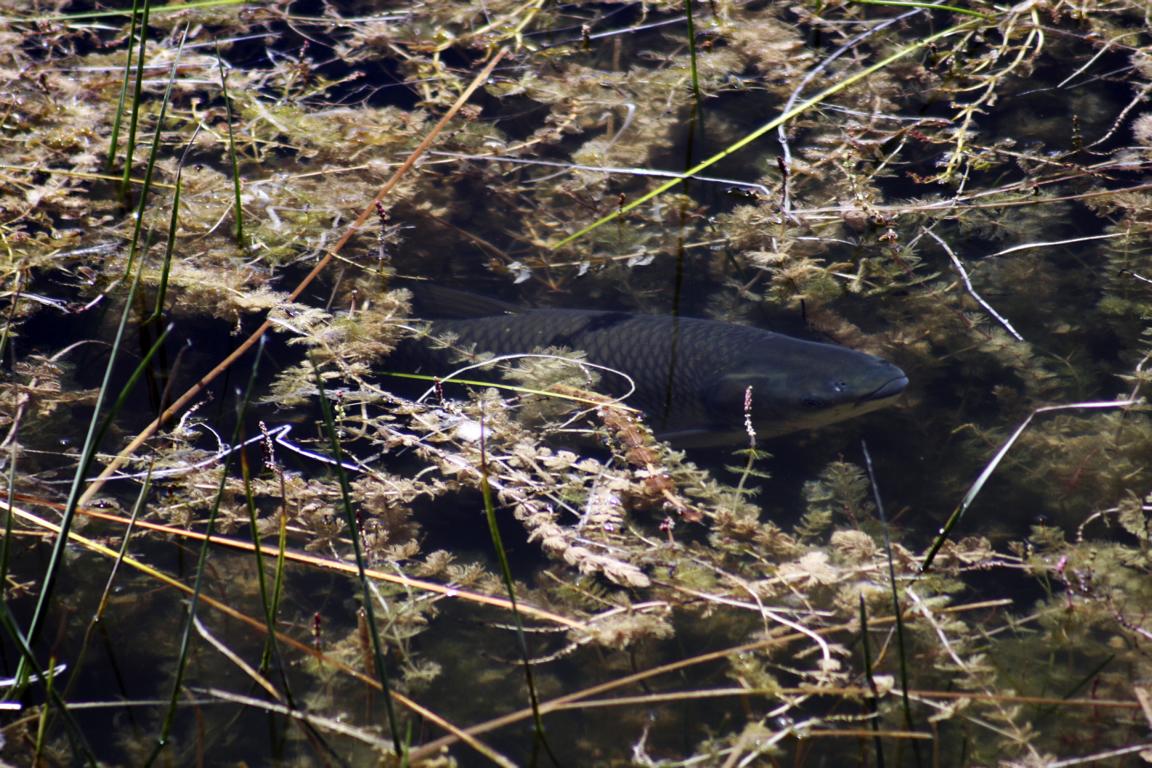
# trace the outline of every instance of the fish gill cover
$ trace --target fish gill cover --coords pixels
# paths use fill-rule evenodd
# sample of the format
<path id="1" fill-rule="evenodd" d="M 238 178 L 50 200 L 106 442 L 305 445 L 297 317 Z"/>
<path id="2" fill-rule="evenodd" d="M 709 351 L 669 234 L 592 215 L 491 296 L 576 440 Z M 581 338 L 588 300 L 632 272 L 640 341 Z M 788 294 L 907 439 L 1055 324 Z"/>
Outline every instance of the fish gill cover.
<path id="1" fill-rule="evenodd" d="M 3 263 L 3 447 L 2 760 L 14 764 L 266 763 L 775 765 L 1056 765 L 1148 759 L 1151 429 L 1144 407 L 1152 314 L 1149 8 L 1137 0 L 932 5 L 875 2 L 325 3 L 84 3 L 0 1 L 0 259 Z M 770 439 L 739 376 L 707 389 L 738 449 L 681 450 L 653 436 L 662 426 L 614 403 L 616 382 L 575 346 L 417 384 L 394 351 L 411 340 L 468 353 L 464 325 L 429 335 L 396 273 L 487 294 L 549 316 L 693 318 L 810 339 L 891 362 L 913 381 L 899 402 L 866 418 Z M 739 356 L 706 339 L 706 353 Z"/>

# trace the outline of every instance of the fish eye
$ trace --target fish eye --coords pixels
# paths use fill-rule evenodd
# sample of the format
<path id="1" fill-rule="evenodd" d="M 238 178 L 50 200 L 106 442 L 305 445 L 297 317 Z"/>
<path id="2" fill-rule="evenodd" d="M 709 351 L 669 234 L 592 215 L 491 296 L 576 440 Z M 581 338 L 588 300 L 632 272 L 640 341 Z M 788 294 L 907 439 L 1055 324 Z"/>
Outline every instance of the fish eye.
<path id="1" fill-rule="evenodd" d="M 843 380 L 836 380 L 831 383 L 831 387 L 833 391 L 838 394 L 843 393 L 848 387 L 848 383 Z"/>

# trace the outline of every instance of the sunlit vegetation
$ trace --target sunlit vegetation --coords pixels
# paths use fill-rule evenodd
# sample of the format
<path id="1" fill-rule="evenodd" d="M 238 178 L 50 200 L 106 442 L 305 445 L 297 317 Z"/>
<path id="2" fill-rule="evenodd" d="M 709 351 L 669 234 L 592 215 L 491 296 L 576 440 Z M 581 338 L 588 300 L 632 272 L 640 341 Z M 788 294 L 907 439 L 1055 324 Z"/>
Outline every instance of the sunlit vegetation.
<path id="1" fill-rule="evenodd" d="M 0 658 L 6 689 L 0 757 L 13 764 L 752 765 L 1049 766 L 1150 759 L 1152 430 L 1143 401 L 1152 353 L 1152 37 L 1148 3 L 1137 0 L 938 5 L 872 2 L 543 3 L 191 2 L 91 10 L 89 3 L 0 1 L 0 327 L 4 540 Z M 816 433 L 742 439 L 720 451 L 698 452 L 659 440 L 641 415 L 609 398 L 577 349 L 468 369 L 451 383 L 417 378 L 405 350 L 419 344 L 464 369 L 484 354 L 430 329 L 412 309 L 411 285 L 426 279 L 527 306 L 596 307 L 753 323 L 870 352 L 901 365 L 913 383 L 897 407 Z"/>

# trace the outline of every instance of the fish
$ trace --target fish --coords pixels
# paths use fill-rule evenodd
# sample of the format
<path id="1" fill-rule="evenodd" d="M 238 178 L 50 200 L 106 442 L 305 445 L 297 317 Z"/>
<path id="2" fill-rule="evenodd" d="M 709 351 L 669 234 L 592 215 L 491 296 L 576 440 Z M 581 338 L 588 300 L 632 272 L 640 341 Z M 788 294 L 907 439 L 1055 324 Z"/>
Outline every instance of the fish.
<path id="1" fill-rule="evenodd" d="M 429 319 L 430 332 L 455 336 L 455 344 L 498 355 L 527 354 L 553 346 L 583 352 L 588 362 L 624 373 L 635 387 L 624 403 L 643 412 L 656 437 L 687 448 L 747 445 L 749 424 L 759 438 L 774 437 L 854 418 L 890 405 L 903 393 L 910 381 L 902 369 L 878 357 L 838 345 L 801 339 L 751 326 L 709 319 L 589 309 L 521 308 L 452 289 L 426 287 L 417 293 L 417 306 L 431 302 L 441 308 L 451 307 L 453 316 Z M 630 388 L 621 377 L 605 374 L 600 389 L 616 397 Z"/>

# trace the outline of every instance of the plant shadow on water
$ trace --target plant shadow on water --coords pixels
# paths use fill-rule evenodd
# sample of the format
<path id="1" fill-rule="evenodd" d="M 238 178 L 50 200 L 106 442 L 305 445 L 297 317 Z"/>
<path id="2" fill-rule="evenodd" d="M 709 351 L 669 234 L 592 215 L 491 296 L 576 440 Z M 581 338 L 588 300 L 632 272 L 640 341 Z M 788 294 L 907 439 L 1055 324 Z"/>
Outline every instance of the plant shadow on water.
<path id="1" fill-rule="evenodd" d="M 1142 404 L 1152 354 L 1152 88 L 1147 9 L 1142 2 L 1022 3 L 1011 7 L 780 3 L 213 4 L 47 12 L 0 0 L 4 390 L 0 399 L 6 516 L 0 664 L 7 681 L 0 758 L 13 764 L 1058 765 L 1133 760 L 1148 750 L 1152 427 Z M 658 440 L 637 413 L 621 408 L 587 332 L 655 315 L 681 336 L 630 337 L 625 355 L 709 363 L 700 400 L 714 406 L 744 325 L 835 344 L 897 365 L 911 382 L 888 408 L 817 429 L 776 434 L 764 419 L 750 454 L 743 410 L 728 405 L 726 437 L 707 447 Z M 482 316 L 562 348 L 486 348 L 471 330 Z M 438 318 L 420 308 L 422 285 L 489 309 Z M 474 366 L 488 351 L 535 354 Z M 610 357 L 635 378 L 660 374 Z"/>

